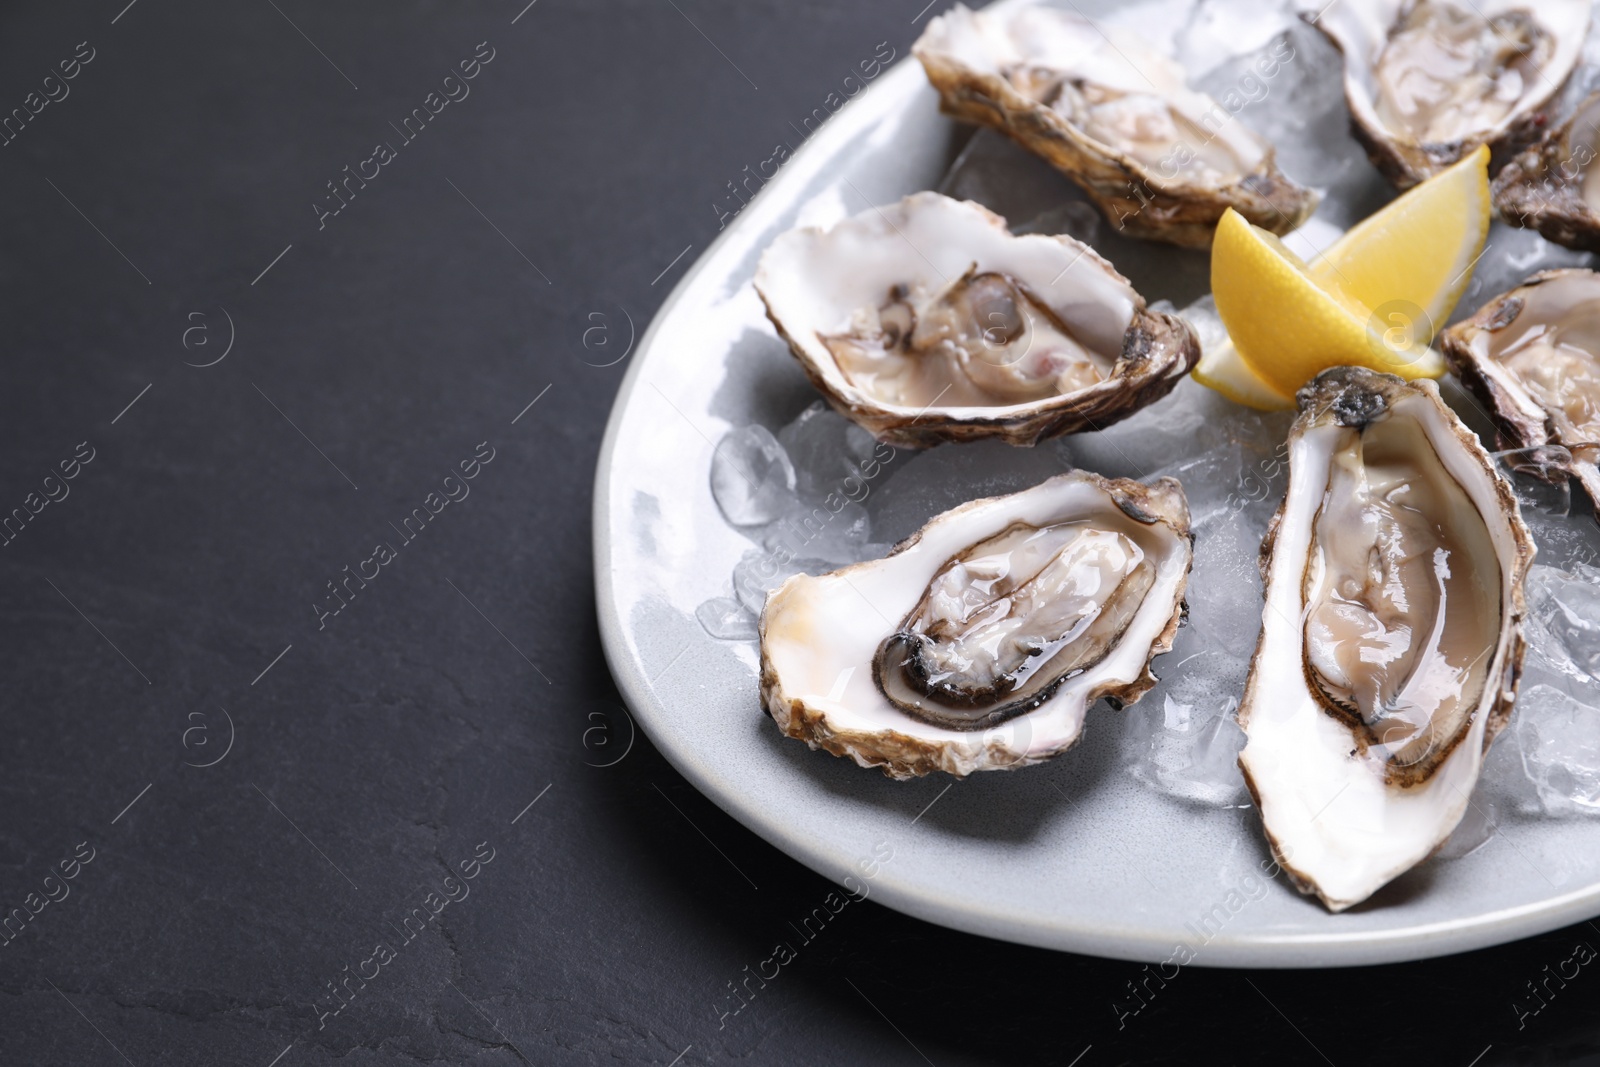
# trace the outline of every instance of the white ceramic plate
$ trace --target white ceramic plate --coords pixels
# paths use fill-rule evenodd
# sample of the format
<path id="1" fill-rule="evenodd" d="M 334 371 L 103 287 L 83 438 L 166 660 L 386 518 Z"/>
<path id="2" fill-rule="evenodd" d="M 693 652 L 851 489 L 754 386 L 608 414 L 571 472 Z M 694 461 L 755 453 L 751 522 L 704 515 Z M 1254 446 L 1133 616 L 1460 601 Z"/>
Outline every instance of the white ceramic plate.
<path id="1" fill-rule="evenodd" d="M 954 928 L 1031 945 L 1141 961 L 1277 967 L 1369 964 L 1454 953 L 1542 932 L 1600 913 L 1600 825 L 1578 821 L 1518 821 L 1466 858 L 1426 863 L 1356 910 L 1336 916 L 1258 871 L 1267 859 L 1254 810 L 1196 807 L 1170 799 L 1129 778 L 1118 760 L 1118 728 L 1092 710 L 1080 746 L 1050 764 L 1025 770 L 898 783 L 780 736 L 758 705 L 754 642 L 716 641 L 696 620 L 697 605 L 730 592 L 730 571 L 753 543 L 723 520 L 708 485 L 714 446 L 733 427 L 759 423 L 775 431 L 817 397 L 765 319 L 750 283 L 758 256 L 774 235 L 801 222 L 828 221 L 938 185 L 964 132 L 938 114 L 937 101 L 914 60 L 906 55 L 817 132 L 738 216 L 677 287 L 639 346 L 610 418 L 597 474 L 594 517 L 598 615 L 610 667 L 636 719 L 679 772 L 742 823 L 804 864 L 897 910 Z M 1193 260 L 1163 293 L 1123 266 L 1147 295 L 1185 300 L 1196 293 Z M 1126 713 L 1160 714 L 1149 697 Z M 1039 460 L 1018 451 L 1019 469 Z"/>

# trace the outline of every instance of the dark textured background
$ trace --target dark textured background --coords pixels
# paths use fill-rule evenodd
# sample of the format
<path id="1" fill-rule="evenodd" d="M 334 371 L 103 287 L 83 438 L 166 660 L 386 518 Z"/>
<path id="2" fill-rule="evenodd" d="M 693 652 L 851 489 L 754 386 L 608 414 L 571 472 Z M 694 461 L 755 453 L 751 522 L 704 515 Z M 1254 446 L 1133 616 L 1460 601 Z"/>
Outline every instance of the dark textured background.
<path id="1" fill-rule="evenodd" d="M 625 363 L 603 368 L 713 237 L 726 182 L 757 162 L 881 40 L 907 57 L 920 5 L 682 0 L 492 2 L 316 4 L 303 0 L 79 0 L 8 6 L 0 17 L 0 112 L 17 106 L 84 40 L 96 57 L 0 154 L 0 295 L 8 349 L 0 398 L 0 514 L 21 506 L 85 440 L 96 458 L 1 551 L 4 745 L 0 755 L 0 910 L 21 909 L 83 841 L 95 856 L 0 952 L 0 1064 L 786 1064 L 1445 1063 L 1600 1062 L 1600 977 L 1585 969 L 1536 1014 L 1525 986 L 1600 934 L 1586 925 L 1506 948 L 1431 963 L 1319 974 L 1184 971 L 1118 1029 L 1135 966 L 1036 951 L 949 932 L 866 903 L 851 905 L 738 1015 L 727 989 L 831 889 L 700 798 L 642 738 L 612 767 L 628 738 L 598 643 L 592 603 L 589 502 L 597 445 Z M 327 182 L 360 159 L 484 40 L 494 61 L 325 228 L 311 208 Z M 453 503 L 321 632 L 312 605 L 484 440 L 496 457 Z M 350 973 L 428 887 L 442 888 L 484 841 L 494 860 L 335 1017 L 327 984 Z M 762 888 L 730 878 L 719 848 Z"/>

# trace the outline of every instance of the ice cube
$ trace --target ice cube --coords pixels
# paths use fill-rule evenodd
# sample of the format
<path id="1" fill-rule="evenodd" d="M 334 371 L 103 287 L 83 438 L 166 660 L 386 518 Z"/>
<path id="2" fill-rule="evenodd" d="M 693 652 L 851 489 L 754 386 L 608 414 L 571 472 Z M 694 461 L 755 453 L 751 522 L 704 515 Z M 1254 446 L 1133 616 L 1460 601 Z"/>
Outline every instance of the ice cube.
<path id="1" fill-rule="evenodd" d="M 1152 481 L 1161 477 L 1173 477 L 1183 486 L 1190 510 L 1192 527 L 1197 531 L 1204 524 L 1236 508 L 1233 497 L 1243 467 L 1242 450 L 1238 444 L 1228 443 L 1184 458 L 1150 473 L 1145 480 Z"/>
<path id="2" fill-rule="evenodd" d="M 1594 582 L 1594 566 L 1600 563 L 1600 526 L 1596 525 L 1585 496 L 1574 493 L 1569 479 L 1558 470 L 1571 457 L 1565 448 L 1545 446 L 1540 448 L 1500 453 L 1495 456 L 1501 470 L 1516 490 L 1523 520 L 1532 532 L 1538 551 L 1538 561 L 1543 567 L 1574 571 L 1573 578 L 1581 584 Z M 1519 468 L 1549 469 L 1557 474 L 1557 480 L 1551 484 Z"/>
<path id="3" fill-rule="evenodd" d="M 755 640 L 758 636 L 757 616 L 750 611 L 737 599 L 723 597 L 709 600 L 701 604 L 696 610 L 696 616 L 709 635 L 720 640 Z"/>
<path id="4" fill-rule="evenodd" d="M 1243 693 L 1261 623 L 1260 581 L 1256 560 L 1269 509 L 1250 501 L 1225 501 L 1224 495 L 1238 486 L 1237 445 L 1215 449 L 1177 467 L 1195 513 L 1195 559 L 1186 594 L 1189 610 L 1187 622 L 1175 639 L 1173 651 L 1155 662 L 1155 672 L 1162 681 L 1150 699 L 1160 700 L 1159 708 L 1147 708 L 1145 702 L 1128 709 L 1131 718 L 1124 751 L 1131 774 L 1162 793 L 1196 803 L 1223 805 L 1243 803 L 1243 783 L 1235 762 L 1245 739 L 1235 720 L 1239 696 Z"/>
<path id="5" fill-rule="evenodd" d="M 1534 784 L 1541 812 L 1550 815 L 1577 815 L 1600 814 L 1600 709 L 1551 686 L 1537 685 L 1525 691 L 1519 699 L 1511 725 L 1527 778 Z"/>
<path id="6" fill-rule="evenodd" d="M 1204 351 L 1210 352 L 1229 339 L 1228 333 L 1221 321 L 1213 296 L 1208 294 L 1179 312 L 1194 328 Z"/>
<path id="7" fill-rule="evenodd" d="M 1078 203 L 1098 215 L 1098 210 L 1086 202 L 1085 196 L 1069 179 L 998 131 L 982 128 L 973 134 L 939 185 L 939 192 L 954 198 L 975 201 L 1005 218 L 1013 231 L 1046 232 L 1030 226 L 1033 221 L 1067 203 Z"/>
<path id="8" fill-rule="evenodd" d="M 1195 604 L 1191 601 L 1190 622 L 1178 632 L 1172 652 L 1154 662 L 1154 670 L 1161 682 L 1142 702 L 1128 708 L 1122 751 L 1125 764 L 1133 776 L 1163 794 L 1200 804 L 1229 805 L 1243 802 L 1244 786 L 1235 762 L 1245 739 L 1234 718 L 1248 672 L 1250 651 L 1254 646 L 1254 633 L 1246 642 L 1216 626 L 1196 624 Z M 1234 591 L 1231 597 L 1240 608 L 1253 600 Z"/>
<path id="9" fill-rule="evenodd" d="M 993 440 L 939 447 L 919 453 L 899 448 L 885 465 L 892 474 L 880 484 L 875 484 L 865 504 L 872 517 L 873 536 L 879 541 L 896 543 L 922 527 L 933 516 L 975 499 L 1021 491 L 1069 469 L 1059 450 L 1050 448 L 1018 448 Z"/>
<path id="10" fill-rule="evenodd" d="M 1451 321 L 1456 322 L 1469 317 L 1494 298 L 1522 284 L 1531 276 L 1544 270 L 1589 266 L 1591 259 L 1587 254 L 1565 248 L 1549 241 L 1534 230 L 1515 228 L 1496 221 L 1491 227 L 1482 257 L 1474 269 L 1472 280 L 1457 306 Z"/>
<path id="11" fill-rule="evenodd" d="M 1536 655 L 1560 673 L 1583 682 L 1600 683 L 1600 569 L 1580 563 L 1568 570 L 1542 565 L 1532 566 L 1527 583 L 1529 637 Z"/>
<path id="12" fill-rule="evenodd" d="M 1203 426 L 1200 416 L 1181 403 L 1169 405 L 1158 403 L 1105 430 L 1076 435 L 1055 445 L 1067 463 L 1111 477 L 1124 477 L 1144 480 L 1179 458 L 1197 451 L 1194 439 Z"/>
<path id="13" fill-rule="evenodd" d="M 1548 513 L 1539 508 L 1526 506 L 1522 508 L 1523 519 L 1533 533 L 1540 563 L 1565 569 L 1582 564 L 1592 566 L 1600 562 L 1600 529 L 1587 510 L 1575 512 L 1570 516 Z"/>
<path id="14" fill-rule="evenodd" d="M 1189 609 L 1188 628 L 1205 635 L 1210 647 L 1226 650 L 1244 659 L 1253 652 L 1260 630 L 1262 614 L 1261 581 L 1258 564 L 1259 549 L 1268 519 L 1263 513 L 1242 509 L 1223 515 L 1196 531 L 1194 563 L 1186 593 Z"/>
<path id="15" fill-rule="evenodd" d="M 1218 80 L 1216 72 L 1234 66 L 1238 57 L 1262 50 L 1291 27 L 1295 20 L 1289 4 L 1281 2 L 1264 3 L 1260 0 L 1201 0 L 1193 6 L 1188 22 L 1176 35 L 1176 57 L 1184 67 L 1191 83 L 1222 100 L 1218 88 L 1226 92 L 1233 85 L 1225 78 Z"/>
<path id="16" fill-rule="evenodd" d="M 1281 24 L 1273 13 L 1260 21 L 1275 33 L 1262 47 L 1214 68 L 1199 85 L 1236 114 L 1237 119 L 1275 145 L 1278 165 L 1292 178 L 1325 194 L 1316 221 L 1327 224 L 1326 235 L 1349 227 L 1393 198 L 1394 193 L 1350 133 L 1343 86 L 1343 63 L 1339 52 L 1319 31 L 1292 18 Z M 1250 34 L 1249 22 L 1236 22 L 1230 32 L 1240 36 Z M 1233 7 L 1249 5 L 1242 0 Z"/>
<path id="17" fill-rule="evenodd" d="M 713 496 L 727 521 L 736 526 L 761 525 L 775 520 L 792 501 L 796 484 L 796 472 L 782 446 L 766 427 L 752 425 L 733 430 L 723 437 L 713 455 L 710 478 Z"/>
<path id="18" fill-rule="evenodd" d="M 1210 254 L 1124 236 L 1076 184 L 999 132 L 985 128 L 974 133 L 941 182 L 939 191 L 954 198 L 974 200 L 1005 218 L 1013 233 L 1067 234 L 1083 241 L 1115 265 L 1148 300 L 1166 298 L 1185 305 L 1209 290 Z"/>
<path id="19" fill-rule="evenodd" d="M 1236 719 L 1237 702 L 1230 697 L 1225 708 L 1196 726 L 1189 747 L 1189 760 L 1181 772 L 1170 780 L 1168 786 L 1173 792 L 1199 803 L 1221 806 L 1241 805 L 1247 801 L 1247 795 L 1237 760 L 1247 740 Z"/>
<path id="20" fill-rule="evenodd" d="M 1241 462 L 1252 463 L 1282 446 L 1293 413 L 1266 413 L 1249 411 L 1186 376 L 1170 396 L 1097 433 L 1076 435 L 1065 442 L 1079 465 L 1108 474 L 1145 478 L 1165 467 L 1212 449 L 1236 444 L 1245 450 Z"/>
<path id="21" fill-rule="evenodd" d="M 799 504 L 761 531 L 761 544 L 770 550 L 798 558 L 810 558 L 841 565 L 865 560 L 871 532 L 870 516 L 863 505 L 838 496 L 829 503 Z"/>
<path id="22" fill-rule="evenodd" d="M 938 191 L 954 198 L 976 201 L 1005 218 L 1012 233 L 1038 233 L 1070 236 L 1098 249 L 1105 222 L 1102 214 L 1078 187 L 1051 166 L 996 130 L 983 129 L 975 132 L 944 177 Z"/>
<path id="23" fill-rule="evenodd" d="M 1542 446 L 1533 448 L 1506 451 L 1493 454 L 1497 467 L 1515 490 L 1526 520 L 1528 511 L 1537 511 L 1541 516 L 1565 519 L 1572 513 L 1571 482 L 1564 472 L 1570 467 L 1572 456 L 1566 448 L 1558 446 Z M 1539 475 L 1548 475 L 1552 481 Z"/>
<path id="24" fill-rule="evenodd" d="M 1231 696 L 1221 699 L 1213 709 L 1181 702 L 1171 694 L 1154 698 L 1161 702 L 1150 708 L 1145 701 L 1124 711 L 1130 718 L 1124 738 L 1124 756 L 1128 770 L 1135 778 L 1159 792 L 1180 800 L 1211 806 L 1230 806 L 1242 803 L 1247 795 L 1236 761 L 1245 739 L 1233 716 L 1238 702 Z"/>
<path id="25" fill-rule="evenodd" d="M 819 399 L 778 432 L 777 436 L 795 471 L 797 493 L 808 501 L 822 502 L 832 493 L 851 499 L 860 499 L 860 484 L 875 477 L 882 463 L 874 458 L 875 449 L 882 455 L 893 451 L 887 446 L 879 446 L 870 433 L 836 413 Z"/>

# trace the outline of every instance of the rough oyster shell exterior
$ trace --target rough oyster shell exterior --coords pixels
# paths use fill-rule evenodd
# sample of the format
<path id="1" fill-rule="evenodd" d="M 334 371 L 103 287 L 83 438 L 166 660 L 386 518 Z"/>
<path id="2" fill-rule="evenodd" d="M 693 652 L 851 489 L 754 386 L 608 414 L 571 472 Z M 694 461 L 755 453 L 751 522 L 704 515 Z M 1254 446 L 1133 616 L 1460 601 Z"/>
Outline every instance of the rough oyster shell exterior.
<path id="1" fill-rule="evenodd" d="M 1537 139 L 1549 123 L 1548 109 L 1561 92 L 1579 62 L 1590 19 L 1589 0 L 1542 0 L 1536 5 L 1523 0 L 1484 0 L 1468 6 L 1474 19 L 1485 22 L 1485 30 L 1494 32 L 1488 21 L 1502 15 L 1531 15 L 1555 40 L 1554 54 L 1508 114 L 1484 129 L 1446 141 L 1421 141 L 1390 128 L 1377 116 L 1372 67 L 1402 17 L 1420 5 L 1418 0 L 1339 0 L 1335 5 L 1309 0 L 1300 17 L 1321 31 L 1343 54 L 1345 63 L 1345 93 L 1351 116 L 1351 129 L 1377 168 L 1397 189 L 1406 190 L 1443 170 L 1486 143 L 1493 153 L 1491 172 Z M 1439 0 L 1419 0 L 1425 5 Z"/>
<path id="2" fill-rule="evenodd" d="M 1581 269 L 1562 269 L 1538 273 L 1518 287 L 1489 301 L 1475 315 L 1443 332 L 1439 342 L 1454 375 L 1485 407 L 1497 427 L 1499 448 L 1524 452 L 1513 460 L 1519 470 L 1555 483 L 1569 477 L 1577 479 L 1592 499 L 1600 503 L 1600 451 L 1589 442 L 1564 440 L 1551 415 L 1516 377 L 1492 359 L 1488 350 L 1494 335 L 1514 325 L 1538 291 L 1571 281 L 1593 286 L 1594 294 L 1600 297 L 1600 273 Z"/>
<path id="3" fill-rule="evenodd" d="M 940 20 L 936 20 L 912 49 L 941 98 L 941 110 L 958 120 L 997 129 L 1051 164 L 1081 187 L 1115 227 L 1133 236 L 1198 249 L 1210 248 L 1217 223 L 1230 207 L 1254 224 L 1281 235 L 1298 228 L 1316 211 L 1319 195 L 1286 176 L 1277 166 L 1270 145 L 1256 168 L 1236 181 L 1218 184 L 1165 177 L 1123 152 L 1086 134 L 1063 115 L 1019 91 L 1005 76 L 970 65 L 957 50 L 940 46 Z M 976 20 L 1012 17 L 1025 8 L 996 16 L 984 11 L 974 15 L 959 5 L 949 14 Z M 1098 33 L 1086 19 L 1080 19 L 1090 32 Z"/>
<path id="4" fill-rule="evenodd" d="M 1512 159 L 1495 178 L 1492 188 L 1493 204 L 1501 219 L 1509 224 L 1535 230 L 1550 241 L 1581 251 L 1600 252 L 1600 210 L 1583 195 L 1583 180 L 1586 169 L 1596 161 L 1595 127 L 1600 121 L 1600 93 L 1591 95 L 1566 121 Z"/>

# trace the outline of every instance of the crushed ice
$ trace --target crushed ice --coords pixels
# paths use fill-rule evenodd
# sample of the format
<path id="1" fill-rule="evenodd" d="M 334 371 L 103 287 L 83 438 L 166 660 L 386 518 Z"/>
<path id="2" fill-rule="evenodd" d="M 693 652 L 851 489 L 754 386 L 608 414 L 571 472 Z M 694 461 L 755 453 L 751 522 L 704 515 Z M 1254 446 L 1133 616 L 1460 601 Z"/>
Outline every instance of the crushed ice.
<path id="1" fill-rule="evenodd" d="M 937 513 L 972 499 L 1022 489 L 1071 467 L 1145 480 L 1169 474 L 1182 481 L 1193 515 L 1197 551 L 1188 591 L 1189 617 L 1170 654 L 1155 662 L 1160 684 L 1138 704 L 1119 713 L 1101 705 L 1090 728 L 1119 729 L 1127 772 L 1162 794 L 1193 804 L 1234 807 L 1248 801 L 1235 760 L 1245 740 L 1234 719 L 1261 624 L 1260 540 L 1285 490 L 1287 413 L 1254 413 L 1186 379 L 1169 398 L 1102 432 L 1077 435 L 1027 450 L 986 442 L 914 452 L 883 445 L 818 401 L 776 432 L 757 425 L 734 429 L 718 444 L 711 471 L 712 491 L 723 516 L 753 542 L 731 574 L 728 594 L 702 603 L 696 614 L 708 633 L 723 640 L 754 641 L 764 595 L 791 575 L 878 557 Z M 1515 485 L 1540 551 L 1528 583 L 1527 663 L 1512 723 L 1492 748 L 1468 812 L 1440 855 L 1462 857 L 1489 841 L 1504 818 L 1600 815 L 1600 532 L 1586 502 L 1572 500 L 1566 483 L 1549 484 L 1520 473 L 1541 457 L 1509 453 L 1497 457 Z M 1123 7 L 1113 19 L 1175 26 L 1173 46 L 1202 89 L 1221 99 L 1234 92 L 1246 100 L 1236 117 L 1276 142 L 1282 169 L 1325 193 L 1318 215 L 1290 241 L 1308 258 L 1394 195 L 1349 134 L 1338 55 L 1316 32 L 1292 17 L 1293 3 L 1262 4 L 1254 0 L 1201 0 L 1176 19 L 1149 16 L 1174 10 L 1174 0 L 1151 0 Z M 1001 136 L 985 129 L 974 134 L 939 187 L 949 195 L 976 200 L 1006 216 L 1017 232 L 1068 233 L 1096 246 L 1151 300 L 1176 302 L 1208 347 L 1226 337 L 1206 290 L 1207 255 L 1122 238 L 1070 183 Z M 1593 263 L 1592 259 L 1547 242 L 1536 234 L 1496 223 L 1457 318 L 1540 270 Z M 1569 108 L 1600 83 L 1600 33 L 1595 30 L 1564 106 Z M 1491 432 L 1485 415 L 1466 394 L 1446 384 L 1445 395 L 1481 434 Z M 1273 69 L 1261 58 L 1292 56 Z"/>

